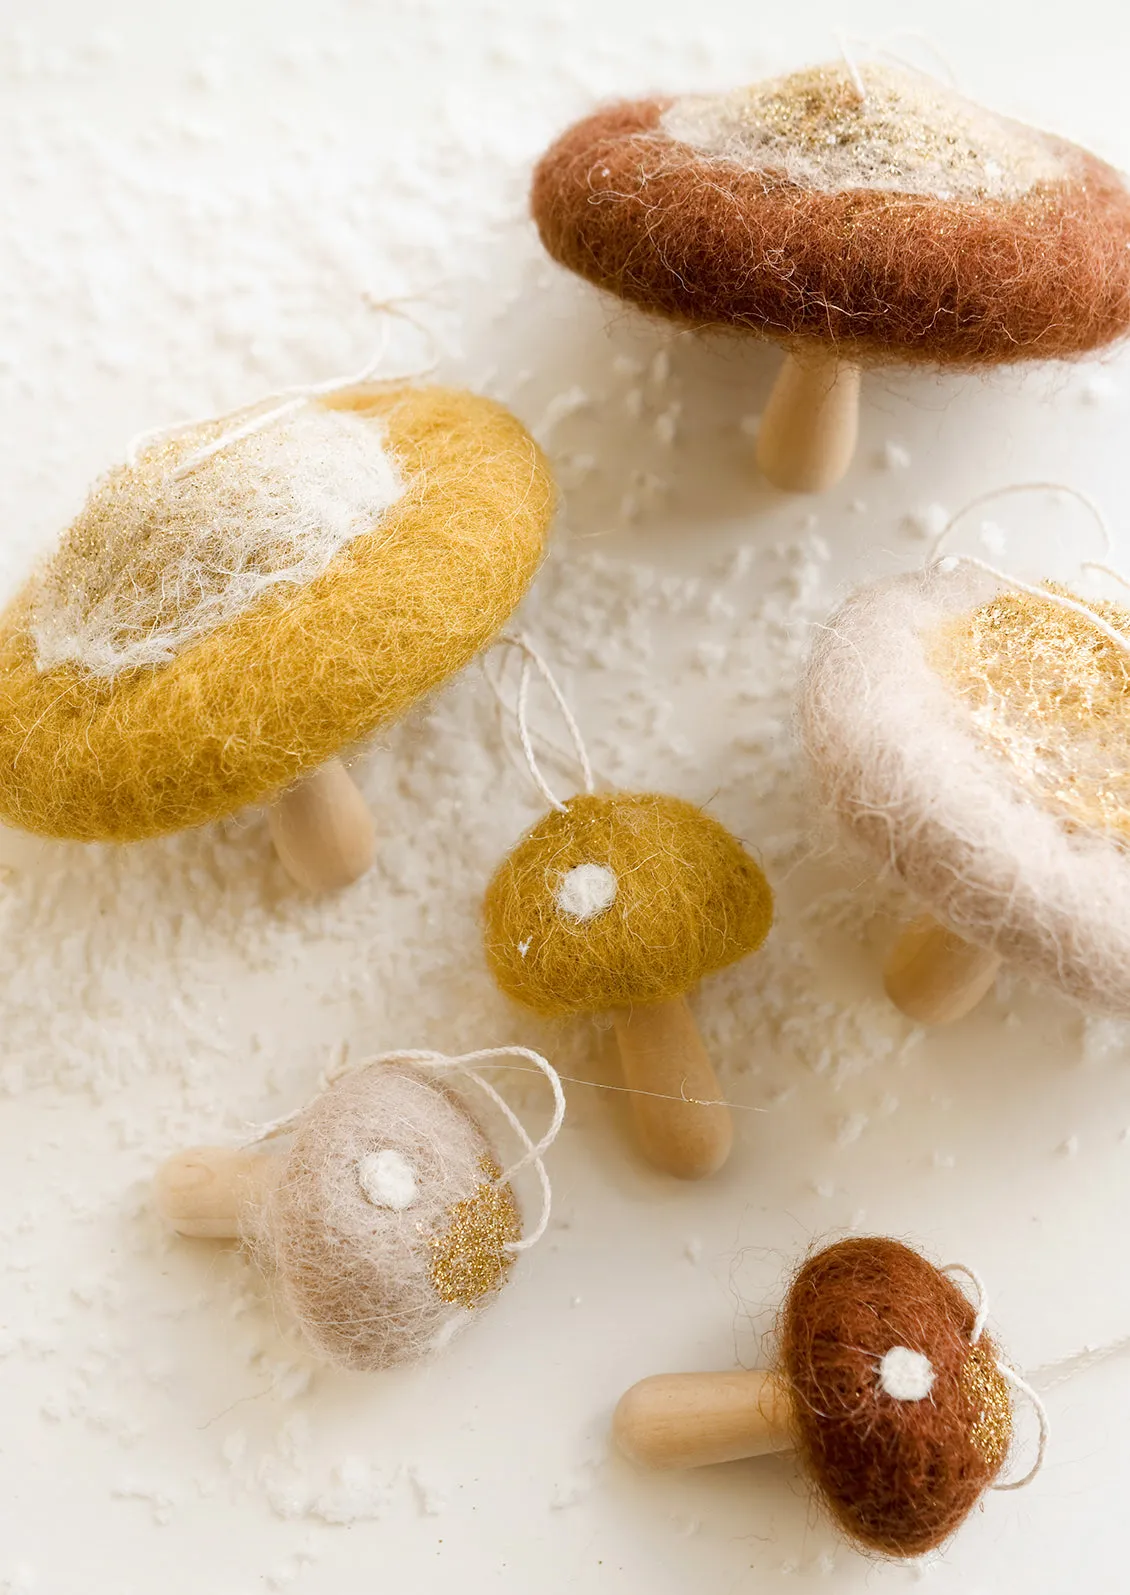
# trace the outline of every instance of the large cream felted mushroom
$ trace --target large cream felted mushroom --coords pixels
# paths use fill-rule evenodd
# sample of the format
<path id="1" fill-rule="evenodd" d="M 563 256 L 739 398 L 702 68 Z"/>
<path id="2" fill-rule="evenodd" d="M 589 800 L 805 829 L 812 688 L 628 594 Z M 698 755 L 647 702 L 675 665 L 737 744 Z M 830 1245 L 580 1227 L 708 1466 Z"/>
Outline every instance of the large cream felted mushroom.
<path id="1" fill-rule="evenodd" d="M 826 1507 L 845 1533 L 866 1549 L 897 1557 L 917 1556 L 945 1542 L 968 1516 L 1000 1474 L 1013 1440 L 1011 1376 L 983 1328 L 983 1318 L 948 1276 L 915 1251 L 893 1239 L 865 1238 L 840 1241 L 813 1256 L 798 1270 L 781 1313 L 779 1363 L 773 1371 L 661 1375 L 643 1380 L 622 1397 L 613 1420 L 616 1439 L 626 1455 L 648 1467 L 686 1468 L 795 1449 Z"/>
<path id="2" fill-rule="evenodd" d="M 823 798 L 845 833 L 881 867 L 890 867 L 922 904 L 925 916 L 898 944 L 885 974 L 889 996 L 910 1016 L 928 1024 L 957 1019 L 989 989 L 1002 960 L 1101 1012 L 1130 1015 L 1130 612 L 1110 602 L 1083 602 L 1059 586 L 1024 591 L 964 560 L 942 560 L 925 570 L 859 589 L 820 631 L 802 689 L 799 723 Z"/>
<path id="3" fill-rule="evenodd" d="M 533 181 L 532 208 L 544 245 L 554 258 L 595 284 L 647 310 L 691 326 L 728 328 L 781 342 L 787 358 L 761 423 L 757 460 L 773 484 L 794 491 L 822 491 L 843 476 L 856 446 L 860 368 L 889 362 L 969 367 L 1073 356 L 1100 348 L 1130 329 L 1130 195 L 1118 173 L 1088 152 L 1051 135 L 995 115 L 918 72 L 887 65 L 834 63 L 725 93 L 614 104 L 570 128 L 542 158 Z"/>
<path id="4" fill-rule="evenodd" d="M 504 860 L 489 886 L 484 901 L 485 945 L 490 968 L 502 989 L 513 999 L 547 1016 L 611 1012 L 641 1149 L 652 1164 L 683 1179 L 713 1173 L 728 1157 L 733 1136 L 730 1115 L 685 997 L 702 978 L 758 949 L 772 922 L 773 899 L 766 877 L 738 840 L 717 821 L 688 802 L 659 794 L 617 792 L 579 795 L 548 813 Z"/>
<path id="5" fill-rule="evenodd" d="M 367 868 L 373 852 L 372 819 L 337 756 L 405 712 L 488 644 L 523 595 L 541 560 L 554 505 L 554 488 L 541 452 L 516 419 L 496 403 L 460 391 L 370 384 L 185 430 L 152 444 L 97 485 L 48 564 L 15 599 L 0 622 L 0 818 L 44 836 L 125 842 L 208 822 L 260 801 L 271 801 L 271 831 L 287 870 L 311 890 L 342 886 Z"/>

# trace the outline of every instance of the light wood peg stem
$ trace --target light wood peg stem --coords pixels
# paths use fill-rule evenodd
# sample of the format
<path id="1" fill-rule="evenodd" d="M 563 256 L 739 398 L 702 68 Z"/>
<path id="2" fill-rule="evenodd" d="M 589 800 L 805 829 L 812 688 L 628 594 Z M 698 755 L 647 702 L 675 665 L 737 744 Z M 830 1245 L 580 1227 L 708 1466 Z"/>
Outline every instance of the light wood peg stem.
<path id="1" fill-rule="evenodd" d="M 698 1179 L 717 1171 L 728 1158 L 734 1137 L 730 1112 L 722 1103 L 719 1083 L 686 1000 L 680 997 L 665 1002 L 616 1010 L 613 1015 L 625 1082 L 633 1094 L 630 1099 L 640 1146 L 645 1158 L 656 1167 L 679 1178 Z"/>
<path id="2" fill-rule="evenodd" d="M 281 1161 L 276 1154 L 259 1150 L 197 1147 L 172 1157 L 158 1170 L 154 1183 L 155 1204 L 163 1219 L 182 1236 L 234 1240 L 242 1235 L 241 1215 L 260 1207 L 278 1176 Z"/>
<path id="3" fill-rule="evenodd" d="M 927 915 L 919 919 L 902 934 L 885 965 L 884 984 L 888 997 L 905 1015 L 921 1024 L 938 1025 L 954 1022 L 969 1013 L 990 990 L 1003 960 L 994 952 L 975 946 L 942 926 Z"/>
<path id="4" fill-rule="evenodd" d="M 636 1463 L 655 1468 L 688 1468 L 737 1460 L 792 1449 L 790 1429 L 791 1406 L 787 1390 L 775 1374 L 763 1371 L 735 1371 L 727 1373 L 666 1374 L 644 1379 L 627 1391 L 616 1408 L 612 1432 L 621 1451 Z"/>
<path id="5" fill-rule="evenodd" d="M 831 488 L 844 476 L 854 456 L 858 437 L 861 368 L 818 348 L 786 355 L 763 414 L 757 440 L 756 458 L 761 471 L 773 485 L 788 492 L 815 493 Z"/>
<path id="6" fill-rule="evenodd" d="M 366 802 L 340 760 L 332 759 L 280 795 L 267 813 L 271 835 L 280 860 L 291 877 L 305 889 L 316 894 L 338 890 L 352 883 L 371 867 L 375 854 L 375 828 Z"/>

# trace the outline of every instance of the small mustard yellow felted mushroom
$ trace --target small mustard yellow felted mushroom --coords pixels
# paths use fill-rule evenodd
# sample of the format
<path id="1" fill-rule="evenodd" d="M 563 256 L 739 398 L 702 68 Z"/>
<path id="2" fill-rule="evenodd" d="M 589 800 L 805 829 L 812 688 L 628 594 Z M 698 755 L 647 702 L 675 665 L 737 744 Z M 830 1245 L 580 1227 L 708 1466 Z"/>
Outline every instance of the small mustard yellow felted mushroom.
<path id="1" fill-rule="evenodd" d="M 699 1179 L 723 1164 L 733 1141 L 730 1115 L 685 997 L 700 979 L 757 950 L 770 929 L 774 902 L 765 876 L 738 840 L 720 823 L 687 801 L 651 793 L 586 793 L 556 807 L 522 839 L 496 872 L 484 898 L 485 946 L 490 967 L 501 988 L 515 1000 L 546 1016 L 611 1012 L 641 1148 L 650 1163 L 678 1177 Z"/>
<path id="2" fill-rule="evenodd" d="M 554 489 L 544 458 L 521 424 L 496 402 L 451 389 L 362 384 L 249 411 L 165 435 L 97 484 L 54 555 L 0 618 L 0 817 L 19 827 L 55 838 L 127 842 L 210 822 L 257 801 L 271 801 L 271 830 L 282 861 L 297 881 L 315 891 L 344 885 L 368 868 L 373 852 L 372 820 L 337 755 L 398 717 L 486 646 L 520 600 L 540 562 L 554 506 Z"/>

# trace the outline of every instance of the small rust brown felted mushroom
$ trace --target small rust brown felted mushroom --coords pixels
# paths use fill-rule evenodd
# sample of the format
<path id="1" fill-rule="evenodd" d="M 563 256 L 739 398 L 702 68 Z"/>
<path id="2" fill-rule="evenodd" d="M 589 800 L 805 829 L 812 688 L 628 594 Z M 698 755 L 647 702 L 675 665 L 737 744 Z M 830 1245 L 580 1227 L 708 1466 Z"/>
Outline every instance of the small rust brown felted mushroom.
<path id="1" fill-rule="evenodd" d="M 919 1555 L 941 1544 L 957 1529 L 999 1475 L 1010 1449 L 1013 1429 L 1010 1381 L 973 1305 L 947 1275 L 909 1247 L 884 1237 L 840 1241 L 806 1260 L 792 1283 L 780 1319 L 780 1359 L 775 1371 L 664 1375 L 643 1380 L 626 1393 L 615 1410 L 614 1433 L 623 1452 L 650 1467 L 690 1467 L 794 1449 L 843 1532 L 868 1549 L 899 1558 Z"/>
<path id="2" fill-rule="evenodd" d="M 531 207 L 545 247 L 555 259 L 599 286 L 649 311 L 694 327 L 726 327 L 782 342 L 787 359 L 762 420 L 757 451 L 762 470 L 777 486 L 794 491 L 821 491 L 842 477 L 855 451 L 860 367 L 899 362 L 969 367 L 1075 356 L 1107 345 L 1130 329 L 1130 196 L 1119 174 L 1092 154 L 1055 136 L 998 116 L 921 74 L 891 66 L 830 64 L 723 94 L 617 103 L 574 125 L 547 152 L 535 171 Z"/>
<path id="3" fill-rule="evenodd" d="M 653 1165 L 682 1178 L 699 1178 L 715 1171 L 727 1158 L 733 1137 L 730 1116 L 685 997 L 700 979 L 758 949 L 772 921 L 773 897 L 763 873 L 738 840 L 714 819 L 688 802 L 658 794 L 619 793 L 579 795 L 550 813 L 524 837 L 498 869 L 484 897 L 485 950 L 495 979 L 510 997 L 547 1016 L 612 1012 L 641 1148 Z"/>

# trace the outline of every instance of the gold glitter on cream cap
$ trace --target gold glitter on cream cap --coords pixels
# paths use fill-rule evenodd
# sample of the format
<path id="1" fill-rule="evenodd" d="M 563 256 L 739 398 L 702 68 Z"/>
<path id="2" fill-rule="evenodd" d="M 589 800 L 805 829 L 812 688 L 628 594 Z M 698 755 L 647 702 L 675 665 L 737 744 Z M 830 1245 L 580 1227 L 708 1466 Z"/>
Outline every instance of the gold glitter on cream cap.
<path id="1" fill-rule="evenodd" d="M 1091 1011 L 1130 1017 L 1130 614 L 1119 604 L 1085 599 L 1056 583 L 1021 591 L 991 572 L 952 560 L 857 590 L 821 630 L 802 684 L 799 721 L 819 795 L 847 842 L 902 883 L 919 905 L 921 917 L 894 946 L 884 975 L 888 996 L 922 1024 L 957 1020 L 987 994 L 1001 965 L 1051 985 Z"/>
<path id="2" fill-rule="evenodd" d="M 168 1223 L 184 1236 L 243 1239 L 312 1349 L 334 1364 L 353 1369 L 375 1369 L 410 1362 L 439 1350 L 502 1289 L 516 1256 L 534 1246 L 548 1224 L 550 1193 L 542 1158 L 560 1128 L 565 1105 L 557 1076 L 541 1055 L 519 1048 L 502 1048 L 454 1059 L 428 1053 L 387 1054 L 343 1074 L 309 1105 L 242 1149 L 198 1148 L 169 1160 L 156 1179 L 157 1206 Z M 531 1067 L 549 1080 L 555 1110 L 548 1131 L 534 1144 L 497 1090 L 471 1065 L 506 1060 Z M 453 1087 L 465 1081 L 499 1109 L 499 1134 L 517 1135 L 524 1153 L 504 1171 L 487 1128 Z M 525 1235 L 512 1180 L 527 1166 L 536 1173 L 542 1196 L 540 1216 Z"/>

